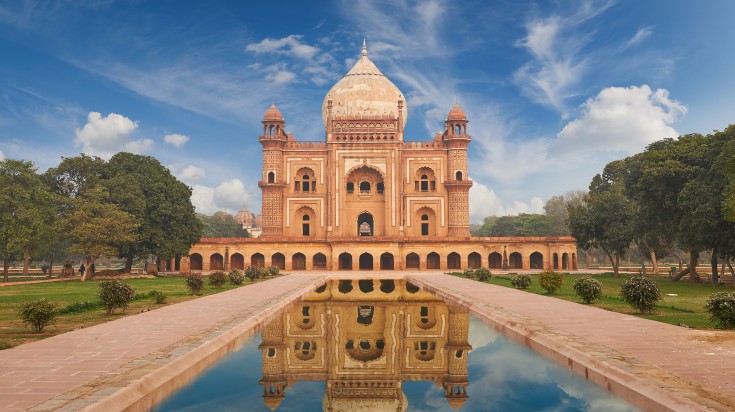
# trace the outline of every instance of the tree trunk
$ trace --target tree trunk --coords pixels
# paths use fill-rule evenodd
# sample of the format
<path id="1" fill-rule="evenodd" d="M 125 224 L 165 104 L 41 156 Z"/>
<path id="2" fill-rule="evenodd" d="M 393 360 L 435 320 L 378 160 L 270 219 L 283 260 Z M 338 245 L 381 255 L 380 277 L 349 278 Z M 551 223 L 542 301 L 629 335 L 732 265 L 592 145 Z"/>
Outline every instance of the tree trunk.
<path id="1" fill-rule="evenodd" d="M 131 273 L 133 260 L 133 256 L 132 253 L 131 253 L 126 256 L 126 260 L 124 269 L 124 273 Z"/>
<path id="2" fill-rule="evenodd" d="M 588 250 L 584 250 L 585 256 L 585 269 L 589 269 L 590 265 L 591 258 L 590 254 Z"/>
<path id="3" fill-rule="evenodd" d="M 731 275 L 735 277 L 735 270 L 734 270 L 728 256 L 727 264 L 730 270 L 731 274 Z"/>
<path id="4" fill-rule="evenodd" d="M 654 275 L 658 275 L 659 273 L 657 259 L 655 251 L 652 248 L 650 252 L 650 257 L 652 262 L 653 272 Z"/>
<path id="5" fill-rule="evenodd" d="M 672 278 L 673 281 L 678 281 L 684 276 L 688 274 L 690 269 L 689 267 L 685 268 L 685 269 L 680 271 L 673 277 Z"/>
<path id="6" fill-rule="evenodd" d="M 89 275 L 91 271 L 91 264 L 95 261 L 89 257 L 86 258 L 87 264 L 86 262 L 84 273 L 82 274 L 81 281 L 86 281 L 89 277 Z"/>
<path id="7" fill-rule="evenodd" d="M 714 250 L 713 248 L 711 260 L 712 277 L 711 281 L 713 285 L 718 285 L 719 283 L 718 261 L 718 260 L 715 248 Z"/>
<path id="8" fill-rule="evenodd" d="M 50 257 L 50 260 L 48 272 L 48 278 L 51 278 L 53 274 L 53 268 L 55 256 L 53 252 Z"/>
<path id="9" fill-rule="evenodd" d="M 22 275 L 24 276 L 28 276 L 29 271 L 30 253 L 30 247 L 26 246 L 23 251 L 23 264 Z"/>
<path id="10" fill-rule="evenodd" d="M 697 251 L 690 251 L 690 266 L 689 271 L 690 281 L 695 282 L 701 282 L 701 280 L 697 273 L 696 269 L 698 262 L 699 252 Z"/>
<path id="11" fill-rule="evenodd" d="M 5 283 L 9 282 L 9 269 L 10 261 L 7 254 L 3 256 L 3 279 Z"/>

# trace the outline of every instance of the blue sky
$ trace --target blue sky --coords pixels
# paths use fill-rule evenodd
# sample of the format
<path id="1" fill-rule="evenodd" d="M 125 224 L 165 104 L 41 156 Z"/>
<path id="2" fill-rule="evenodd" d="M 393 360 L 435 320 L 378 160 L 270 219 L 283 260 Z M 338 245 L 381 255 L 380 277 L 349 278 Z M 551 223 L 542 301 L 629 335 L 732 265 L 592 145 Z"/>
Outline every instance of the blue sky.
<path id="1" fill-rule="evenodd" d="M 471 221 L 480 222 L 483 216 L 542 211 L 542 204 L 551 196 L 587 187 L 591 178 L 609 161 L 641 150 L 652 141 L 688 133 L 709 133 L 735 122 L 735 25 L 731 24 L 735 2 L 727 0 L 693 1 L 438 1 L 228 1 L 52 1 L 0 1 L 0 157 L 32 160 L 42 171 L 82 152 L 106 157 L 123 150 L 154 156 L 194 189 L 193 202 L 202 213 L 246 207 L 259 212 L 260 145 L 257 141 L 263 114 L 274 98 L 296 140 L 324 140 L 320 108 L 327 90 L 346 73 L 359 56 L 363 37 L 367 37 L 369 57 L 405 94 L 409 110 L 406 140 L 430 140 L 457 98 L 470 120 L 470 177 L 476 182 L 471 192 Z"/>

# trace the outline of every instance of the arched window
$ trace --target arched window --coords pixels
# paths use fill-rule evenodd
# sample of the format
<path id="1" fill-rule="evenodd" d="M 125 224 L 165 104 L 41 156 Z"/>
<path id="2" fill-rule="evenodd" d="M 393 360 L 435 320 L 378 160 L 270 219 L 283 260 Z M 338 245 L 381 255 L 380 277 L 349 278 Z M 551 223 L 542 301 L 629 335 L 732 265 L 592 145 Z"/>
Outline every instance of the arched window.
<path id="1" fill-rule="evenodd" d="M 348 182 L 346 187 L 347 189 L 347 193 L 350 194 L 354 193 L 354 183 L 352 182 Z"/>
<path id="2" fill-rule="evenodd" d="M 271 172 L 268 173 L 268 178 L 267 176 L 268 183 L 274 183 L 275 181 L 275 173 L 271 171 Z"/>
<path id="3" fill-rule="evenodd" d="M 423 192 L 427 192 L 429 189 L 429 184 L 428 177 L 426 174 L 422 174 L 420 177 L 420 191 Z"/>
<path id="4" fill-rule="evenodd" d="M 423 214 L 421 217 L 421 235 L 424 236 L 428 236 L 429 234 L 429 218 L 427 214 Z"/>
<path id="5" fill-rule="evenodd" d="M 370 182 L 366 181 L 360 182 L 359 187 L 359 189 L 361 194 L 366 193 L 370 193 L 371 187 L 371 186 Z"/>
<path id="6" fill-rule="evenodd" d="M 376 184 L 376 190 L 377 194 L 383 194 L 384 190 L 384 183 L 382 182 Z"/>
<path id="7" fill-rule="evenodd" d="M 298 169 L 294 182 L 294 192 L 316 192 L 316 180 L 315 176 L 313 172 L 310 168 L 304 168 Z"/>
<path id="8" fill-rule="evenodd" d="M 455 177 L 456 175 L 456 180 L 458 181 L 462 181 L 463 179 L 463 175 L 461 171 L 457 171 Z"/>
<path id="9" fill-rule="evenodd" d="M 430 167 L 425 166 L 417 169 L 414 179 L 415 187 L 415 191 L 426 192 L 432 191 L 436 191 L 436 178 L 434 172 Z"/>
<path id="10" fill-rule="evenodd" d="M 309 222 L 310 218 L 308 214 L 304 214 L 302 220 L 302 235 L 305 236 L 309 236 L 310 234 L 310 224 Z"/>

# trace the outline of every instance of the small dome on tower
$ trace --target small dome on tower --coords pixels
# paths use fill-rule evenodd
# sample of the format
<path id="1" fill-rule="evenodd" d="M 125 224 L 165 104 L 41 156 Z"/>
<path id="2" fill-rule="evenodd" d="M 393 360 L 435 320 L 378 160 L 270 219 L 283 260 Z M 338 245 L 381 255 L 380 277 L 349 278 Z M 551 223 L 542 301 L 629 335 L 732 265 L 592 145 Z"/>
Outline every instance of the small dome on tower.
<path id="1" fill-rule="evenodd" d="M 455 411 L 460 409 L 463 405 L 466 399 L 467 398 L 447 398 L 447 400 L 449 404 Z"/>
<path id="2" fill-rule="evenodd" d="M 282 396 L 269 396 L 264 398 L 264 401 L 265 405 L 273 411 L 278 408 L 284 399 L 284 397 Z"/>
<path id="3" fill-rule="evenodd" d="M 275 105 L 275 103 L 272 103 L 271 107 L 267 109 L 264 115 L 263 121 L 284 121 L 284 120 L 283 116 L 279 110 Z"/>
<path id="4" fill-rule="evenodd" d="M 462 108 L 459 105 L 457 101 L 450 110 L 448 115 L 447 118 L 448 121 L 455 120 L 459 120 L 466 121 L 466 115 Z"/>

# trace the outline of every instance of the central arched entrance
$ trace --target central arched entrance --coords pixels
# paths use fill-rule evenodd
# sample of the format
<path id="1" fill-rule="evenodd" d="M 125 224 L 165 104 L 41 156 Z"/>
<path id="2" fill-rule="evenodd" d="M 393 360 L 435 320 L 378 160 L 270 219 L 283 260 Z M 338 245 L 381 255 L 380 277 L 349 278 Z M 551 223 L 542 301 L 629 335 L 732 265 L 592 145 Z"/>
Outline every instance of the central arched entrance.
<path id="1" fill-rule="evenodd" d="M 383 270 L 393 270 L 394 268 L 394 258 L 393 254 L 387 252 L 380 255 L 380 269 Z"/>
<path id="2" fill-rule="evenodd" d="M 338 258 L 339 270 L 352 270 L 352 255 L 346 252 L 340 254 Z"/>
<path id="3" fill-rule="evenodd" d="M 374 222 L 372 214 L 367 212 L 363 212 L 358 216 L 357 225 L 357 232 L 358 236 L 373 236 L 374 232 Z"/>

